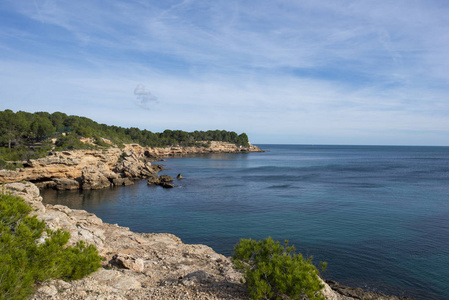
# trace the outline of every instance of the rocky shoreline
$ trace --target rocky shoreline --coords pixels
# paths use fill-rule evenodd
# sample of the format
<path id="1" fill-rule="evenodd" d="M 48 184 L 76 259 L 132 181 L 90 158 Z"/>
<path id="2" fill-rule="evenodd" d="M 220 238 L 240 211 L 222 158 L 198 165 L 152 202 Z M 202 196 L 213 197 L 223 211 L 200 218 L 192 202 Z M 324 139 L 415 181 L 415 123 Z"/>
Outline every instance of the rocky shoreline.
<path id="1" fill-rule="evenodd" d="M 107 148 L 100 150 L 76 150 L 56 152 L 50 152 L 48 156 L 40 159 L 32 159 L 22 162 L 23 167 L 15 170 L 0 170 L 0 183 L 6 183 L 22 181 L 29 181 L 35 184 L 40 188 L 51 188 L 59 190 L 87 189 L 100 189 L 112 186 L 131 185 L 136 180 L 150 178 L 163 169 L 160 165 L 153 163 L 163 157 L 184 156 L 196 154 L 219 153 L 234 153 L 263 152 L 256 146 L 244 147 L 222 142 L 210 142 L 209 147 L 173 147 L 159 148 L 143 147 L 137 144 L 128 144 L 122 149 L 115 147 Z"/>
<path id="2" fill-rule="evenodd" d="M 44 205 L 37 186 L 29 182 L 9 183 L 4 186 L 4 191 L 21 197 L 33 207 L 33 215 L 42 220 L 53 230 L 60 229 L 70 232 L 71 236 L 69 242 L 72 246 L 78 241 L 82 240 L 90 244 L 94 244 L 103 258 L 103 268 L 83 279 L 68 282 L 61 280 L 54 280 L 38 285 L 32 299 L 175 299 L 248 299 L 248 295 L 244 287 L 240 282 L 242 275 L 235 270 L 229 258 L 215 252 L 209 246 L 184 244 L 178 237 L 167 233 L 136 233 L 118 225 L 104 223 L 96 216 L 83 210 L 75 210 L 62 205 Z M 330 280 L 323 290 L 326 299 L 338 300 L 363 299 L 394 300 L 411 298 L 400 298 L 341 286 Z"/>
<path id="3" fill-rule="evenodd" d="M 32 214 L 45 221 L 48 227 L 54 230 L 61 229 L 70 232 L 71 236 L 69 243 L 73 245 L 80 240 L 96 246 L 103 259 L 103 268 L 83 279 L 69 282 L 54 280 L 43 283 L 38 287 L 32 299 L 249 299 L 244 287 L 240 282 L 242 275 L 235 270 L 230 259 L 213 251 L 210 247 L 203 245 L 190 245 L 182 243 L 180 239 L 171 234 L 136 233 L 125 227 L 104 223 L 96 216 L 83 210 L 76 210 L 60 205 L 43 205 L 38 189 L 33 183 L 10 183 L 5 185 L 6 192 L 22 197 L 34 208 Z M 341 297 L 326 286 L 326 290 L 329 295 L 326 299 L 351 299 Z"/>
<path id="4" fill-rule="evenodd" d="M 44 158 L 23 162 L 24 167 L 17 170 L 0 170 L 0 182 L 5 183 L 4 189 L 10 193 L 24 198 L 35 209 L 32 213 L 42 220 L 53 230 L 60 229 L 70 232 L 71 236 L 69 243 L 73 245 L 80 240 L 96 246 L 103 259 L 103 268 L 84 279 L 68 282 L 57 280 L 43 283 L 37 289 L 32 299 L 249 299 L 244 287 L 240 282 L 242 275 L 234 269 L 230 259 L 213 251 L 210 247 L 203 245 L 190 245 L 182 243 L 180 239 L 171 234 L 134 233 L 125 227 L 104 223 L 95 215 L 82 210 L 76 210 L 60 205 L 44 205 L 38 189 L 49 188 L 62 190 L 79 189 L 99 189 L 115 186 L 134 184 L 135 180 L 148 179 L 148 184 L 158 184 L 164 187 L 172 187 L 169 176 L 155 174 L 165 168 L 153 162 L 163 157 L 186 156 L 197 154 L 221 153 L 262 152 L 259 148 L 251 145 L 247 148 L 221 142 L 212 142 L 209 147 L 182 147 L 150 148 L 132 144 L 125 145 L 125 149 L 111 148 L 100 150 L 78 150 L 55 152 Z M 326 281 L 324 292 L 326 299 L 405 299 L 343 286 L 333 281 Z"/>

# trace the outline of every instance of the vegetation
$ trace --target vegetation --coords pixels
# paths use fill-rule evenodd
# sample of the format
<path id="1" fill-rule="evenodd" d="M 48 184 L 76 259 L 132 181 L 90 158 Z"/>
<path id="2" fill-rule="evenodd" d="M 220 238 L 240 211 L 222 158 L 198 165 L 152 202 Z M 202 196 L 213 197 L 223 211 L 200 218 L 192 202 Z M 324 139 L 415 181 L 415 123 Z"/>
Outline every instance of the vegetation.
<path id="1" fill-rule="evenodd" d="M 30 206 L 26 204 L 22 198 L 4 194 L 0 194 L 0 299 L 26 299 L 33 291 L 33 284 L 52 278 L 72 279 L 79 279 L 96 270 L 101 266 L 101 258 L 93 245 L 87 245 L 82 242 L 77 243 L 75 247 L 64 247 L 70 237 L 69 233 L 58 230 L 54 231 L 46 228 L 44 222 L 38 220 L 35 216 L 31 217 L 27 214 L 32 210 Z"/>
<path id="2" fill-rule="evenodd" d="M 43 112 L 30 113 L 21 111 L 15 113 L 10 110 L 0 111 L 0 168 L 14 168 L 14 165 L 8 165 L 7 161 L 18 161 L 45 156 L 53 147 L 50 138 L 57 138 L 55 150 L 85 149 L 111 146 L 102 139 L 108 139 L 111 143 L 121 146 L 125 143 L 137 143 L 143 146 L 159 147 L 172 146 L 208 146 L 198 141 L 222 141 L 244 146 L 248 146 L 248 138 L 245 133 L 239 134 L 223 130 L 217 130 L 186 132 L 179 130 L 166 130 L 161 133 L 155 133 L 133 127 L 129 128 L 100 124 L 88 118 L 76 116 L 69 116 L 60 112 L 51 113 Z M 92 139 L 95 145 L 79 142 L 81 137 Z"/>
<path id="3" fill-rule="evenodd" d="M 319 273 L 316 267 L 311 262 L 312 258 L 305 259 L 301 254 L 295 254 L 295 246 L 288 246 L 288 240 L 282 245 L 270 237 L 264 240 L 257 241 L 250 239 L 242 239 L 235 245 L 233 259 L 235 265 L 237 269 L 244 271 L 244 275 L 245 283 L 252 299 L 284 299 L 285 295 L 292 299 L 325 299 L 320 291 L 324 286 L 319 279 Z M 321 263 L 323 271 L 327 263 Z"/>

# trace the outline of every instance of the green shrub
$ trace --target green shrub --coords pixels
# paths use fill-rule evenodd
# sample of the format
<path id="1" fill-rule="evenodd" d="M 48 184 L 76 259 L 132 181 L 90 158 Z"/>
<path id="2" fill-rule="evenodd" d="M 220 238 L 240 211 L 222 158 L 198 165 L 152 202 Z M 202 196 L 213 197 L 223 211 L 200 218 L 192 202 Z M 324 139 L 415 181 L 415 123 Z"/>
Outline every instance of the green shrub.
<path id="1" fill-rule="evenodd" d="M 22 198 L 16 197 L 10 195 L 0 194 L 0 299 L 24 299 L 33 292 L 33 286 L 35 282 L 41 282 L 50 278 L 79 279 L 96 270 L 101 266 L 101 258 L 98 254 L 97 250 L 93 245 L 86 246 L 83 242 L 79 242 L 75 247 L 64 247 L 70 237 L 70 233 L 59 230 L 55 231 L 47 229 L 44 222 L 38 220 L 35 216 L 31 217 L 27 214 L 32 210 L 30 206 L 26 204 Z"/>
<path id="2" fill-rule="evenodd" d="M 68 150 L 83 149 L 95 149 L 96 147 L 90 144 L 81 142 L 78 136 L 72 135 L 74 134 L 70 134 L 68 135 L 59 137 L 55 144 L 55 150 L 58 151 Z"/>
<path id="3" fill-rule="evenodd" d="M 320 290 L 324 287 L 319 278 L 319 273 L 316 267 L 311 262 L 312 258 L 304 259 L 301 254 L 295 254 L 295 246 L 288 246 L 288 241 L 282 246 L 278 241 L 274 241 L 270 237 L 264 240 L 257 241 L 250 239 L 242 239 L 235 245 L 233 259 L 235 265 L 237 269 L 244 271 L 244 279 L 250 295 L 252 299 L 280 299 L 287 296 L 291 299 L 325 299 Z"/>

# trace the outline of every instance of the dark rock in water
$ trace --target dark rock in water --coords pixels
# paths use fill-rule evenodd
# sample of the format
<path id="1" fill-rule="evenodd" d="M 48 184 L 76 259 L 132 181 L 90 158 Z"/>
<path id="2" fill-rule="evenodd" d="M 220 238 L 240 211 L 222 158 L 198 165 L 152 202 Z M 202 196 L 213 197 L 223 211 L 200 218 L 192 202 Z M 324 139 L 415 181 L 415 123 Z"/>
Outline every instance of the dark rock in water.
<path id="1" fill-rule="evenodd" d="M 151 185 L 152 184 L 159 184 L 160 182 L 159 176 L 155 174 L 154 174 L 150 176 L 149 177 L 147 181 L 147 184 Z"/>
<path id="2" fill-rule="evenodd" d="M 341 295 L 348 297 L 351 297 L 355 299 L 359 299 L 382 300 L 414 300 L 413 298 L 407 297 L 399 297 L 390 295 L 386 295 L 378 292 L 370 291 L 366 291 L 360 288 L 354 288 L 342 285 L 332 280 L 325 280 L 326 283 L 335 291 Z"/>
<path id="3" fill-rule="evenodd" d="M 158 184 L 164 188 L 174 188 L 174 185 L 170 183 L 166 182 L 162 182 Z"/>
<path id="4" fill-rule="evenodd" d="M 180 172 L 177 176 L 177 179 L 182 179 L 183 178 Z"/>
<path id="5" fill-rule="evenodd" d="M 79 182 L 73 179 L 63 178 L 56 178 L 52 180 L 57 184 L 54 187 L 55 189 L 60 190 L 73 190 L 81 188 Z"/>
<path id="6" fill-rule="evenodd" d="M 112 180 L 112 182 L 114 185 L 115 186 L 120 186 L 125 185 L 125 186 L 134 184 L 134 182 L 128 178 L 116 178 Z"/>
<path id="7" fill-rule="evenodd" d="M 149 185 L 153 184 L 161 186 L 165 188 L 173 188 L 174 186 L 174 185 L 169 183 L 173 181 L 173 177 L 166 175 L 161 175 L 159 176 L 155 174 L 152 175 L 148 177 L 147 184 Z"/>
<path id="8" fill-rule="evenodd" d="M 166 175 L 161 175 L 159 178 L 161 183 L 166 183 L 171 182 L 173 181 L 173 177 Z"/>
<path id="9" fill-rule="evenodd" d="M 152 164 L 152 172 L 155 173 L 156 173 L 165 169 L 162 165 L 154 164 Z"/>

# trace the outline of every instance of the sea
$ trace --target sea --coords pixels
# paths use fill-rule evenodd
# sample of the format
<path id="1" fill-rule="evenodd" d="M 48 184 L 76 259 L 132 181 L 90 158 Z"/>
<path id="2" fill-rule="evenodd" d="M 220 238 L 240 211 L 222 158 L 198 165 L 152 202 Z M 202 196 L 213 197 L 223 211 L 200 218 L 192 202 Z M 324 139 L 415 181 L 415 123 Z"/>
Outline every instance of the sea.
<path id="1" fill-rule="evenodd" d="M 315 264 L 324 261 L 329 264 L 322 277 L 334 280 L 342 284 L 399 296 L 407 296 L 419 299 L 449 299 L 449 147 L 372 146 L 290 145 L 258 145 L 265 153 L 211 154 L 172 158 L 160 162 L 166 169 L 160 173 L 175 177 L 181 172 L 183 178 L 174 180 L 175 189 L 167 189 L 157 186 L 148 186 L 144 180 L 130 186 L 88 191 L 61 191 L 47 190 L 42 193 L 45 203 L 62 204 L 94 213 L 106 222 L 128 227 L 135 232 L 171 233 L 181 238 L 184 243 L 204 244 L 227 256 L 232 255 L 234 245 L 242 238 L 263 239 L 269 236 L 282 242 L 287 239 L 305 257 L 312 257 Z"/>

